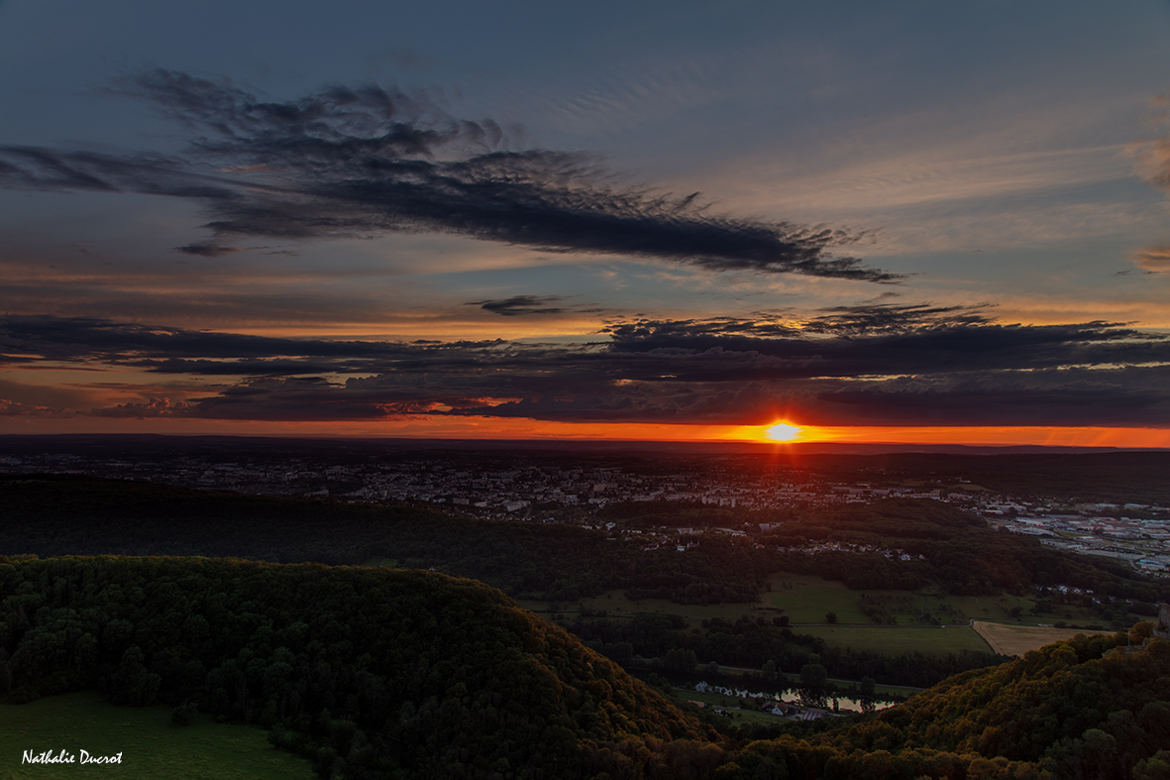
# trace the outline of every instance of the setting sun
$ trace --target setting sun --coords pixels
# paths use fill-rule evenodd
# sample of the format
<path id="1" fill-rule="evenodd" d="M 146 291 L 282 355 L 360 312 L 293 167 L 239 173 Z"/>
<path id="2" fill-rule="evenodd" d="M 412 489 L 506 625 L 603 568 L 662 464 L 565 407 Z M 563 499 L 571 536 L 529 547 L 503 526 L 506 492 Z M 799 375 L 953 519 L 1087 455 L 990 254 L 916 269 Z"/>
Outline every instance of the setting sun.
<path id="1" fill-rule="evenodd" d="M 777 442 L 791 442 L 799 439 L 802 431 L 801 427 L 785 422 L 781 422 L 772 425 L 767 428 L 765 434 L 768 439 Z"/>

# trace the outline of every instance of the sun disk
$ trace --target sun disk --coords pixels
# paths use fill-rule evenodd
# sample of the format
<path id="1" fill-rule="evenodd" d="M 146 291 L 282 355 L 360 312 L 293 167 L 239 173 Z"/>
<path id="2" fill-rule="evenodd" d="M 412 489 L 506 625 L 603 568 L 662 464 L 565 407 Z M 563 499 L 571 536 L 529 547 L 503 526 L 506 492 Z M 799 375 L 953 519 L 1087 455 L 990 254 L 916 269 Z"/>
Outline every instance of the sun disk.
<path id="1" fill-rule="evenodd" d="M 784 422 L 771 425 L 767 428 L 765 434 L 768 439 L 778 442 L 791 442 L 796 440 L 800 437 L 802 430 L 799 426 Z"/>

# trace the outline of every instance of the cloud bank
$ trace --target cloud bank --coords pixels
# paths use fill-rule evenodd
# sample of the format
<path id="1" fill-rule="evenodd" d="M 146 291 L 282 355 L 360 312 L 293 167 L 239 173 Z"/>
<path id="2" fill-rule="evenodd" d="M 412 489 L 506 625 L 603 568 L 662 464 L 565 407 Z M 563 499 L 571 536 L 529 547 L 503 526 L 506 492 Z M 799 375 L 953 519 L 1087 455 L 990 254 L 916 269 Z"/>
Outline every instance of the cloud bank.
<path id="1" fill-rule="evenodd" d="M 516 417 L 555 421 L 660 422 L 760 425 L 783 413 L 810 425 L 1170 425 L 1170 339 L 1105 321 L 1039 326 L 989 322 L 981 309 L 884 305 L 834 309 L 805 319 L 644 320 L 614 323 L 593 343 L 580 345 L 515 343 L 498 340 L 441 343 L 286 339 L 197 331 L 82 318 L 12 317 L 0 319 L 0 363 L 14 370 L 48 362 L 96 363 L 147 370 L 163 379 L 138 401 L 79 411 L 103 416 L 281 420 L 382 419 L 405 415 Z M 215 377 L 218 390 L 167 397 L 158 390 L 170 380 Z"/>

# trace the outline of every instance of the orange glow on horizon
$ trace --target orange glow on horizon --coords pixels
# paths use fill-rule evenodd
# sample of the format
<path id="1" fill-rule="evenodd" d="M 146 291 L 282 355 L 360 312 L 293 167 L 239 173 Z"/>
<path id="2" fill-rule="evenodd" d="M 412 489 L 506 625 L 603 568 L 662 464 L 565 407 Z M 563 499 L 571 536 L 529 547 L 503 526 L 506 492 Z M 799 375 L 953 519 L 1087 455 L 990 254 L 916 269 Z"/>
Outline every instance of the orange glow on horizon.
<path id="1" fill-rule="evenodd" d="M 1170 448 L 1170 428 L 1150 428 L 1047 426 L 805 426 L 800 427 L 800 436 L 796 443 L 806 444 L 823 443 L 923 445 L 1106 447 L 1135 448 Z M 759 441 L 768 439 L 767 429 L 760 426 L 741 426 L 729 431 L 729 438 L 744 441 Z"/>
<path id="2" fill-rule="evenodd" d="M 1170 428 L 999 426 L 823 426 L 801 425 L 798 441 L 782 442 L 769 439 L 766 432 L 771 425 L 730 426 L 671 423 L 620 423 L 552 422 L 529 419 L 424 415 L 374 420 L 288 422 L 219 420 L 175 417 L 139 419 L 78 416 L 63 418 L 0 416 L 0 434 L 124 433 L 131 434 L 222 435 L 262 435 L 320 437 L 381 437 L 483 439 L 540 439 L 688 442 L 736 442 L 804 447 L 818 443 L 971 445 L 978 446 L 1070 446 L 1085 447 L 1170 448 Z"/>

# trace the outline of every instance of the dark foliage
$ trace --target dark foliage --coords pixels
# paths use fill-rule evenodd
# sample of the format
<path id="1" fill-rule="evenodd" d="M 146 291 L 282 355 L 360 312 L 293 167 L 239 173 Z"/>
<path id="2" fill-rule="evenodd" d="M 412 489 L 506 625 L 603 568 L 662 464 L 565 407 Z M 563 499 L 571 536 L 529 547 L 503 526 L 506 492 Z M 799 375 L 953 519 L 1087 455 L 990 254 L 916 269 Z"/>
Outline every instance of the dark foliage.
<path id="1" fill-rule="evenodd" d="M 517 596 L 563 600 L 598 594 L 610 588 L 629 588 L 635 596 L 670 598 L 682 603 L 755 601 L 770 570 L 767 557 L 751 554 L 750 545 L 735 539 L 710 539 L 686 557 L 668 549 L 645 551 L 637 544 L 606 540 L 606 534 L 570 526 L 488 522 L 450 515 L 425 506 L 368 506 L 321 500 L 262 497 L 200 491 L 141 483 L 41 475 L 0 478 L 5 501 L 5 522 L 0 527 L 0 554 L 103 554 L 232 556 L 280 562 L 319 562 L 331 564 L 358 564 L 385 557 L 412 568 L 435 568 L 450 574 L 477 578 Z"/>
<path id="2" fill-rule="evenodd" d="M 121 704 L 171 703 L 180 723 L 193 703 L 205 712 L 268 726 L 274 743 L 312 758 L 322 776 L 353 778 L 666 778 L 952 778 L 1160 778 L 1170 764 L 1170 641 L 1149 639 L 1151 624 L 1138 625 L 1130 635 L 1078 637 L 993 668 L 959 674 L 899 706 L 834 729 L 741 744 L 711 741 L 714 734 L 563 631 L 513 607 L 501 593 L 476 583 L 423 572 L 312 565 L 286 566 L 230 560 L 101 557 L 39 560 L 25 557 L 0 560 L 0 680 L 11 701 L 95 685 Z M 694 652 L 675 647 L 666 652 L 679 664 L 693 665 Z M 801 667 L 802 677 L 823 679 L 825 668 L 812 662 Z"/>
<path id="3" fill-rule="evenodd" d="M 79 688 L 100 687 L 114 702 L 133 705 L 171 703 L 180 722 L 190 701 L 207 713 L 269 727 L 273 743 L 312 759 L 324 777 L 573 777 L 594 775 L 602 765 L 628 777 L 654 771 L 663 777 L 669 757 L 696 749 L 718 764 L 722 750 L 694 741 L 710 734 L 677 708 L 560 629 L 514 607 L 502 593 L 478 583 L 425 572 L 311 565 L 277 565 L 222 559 L 73 557 L 56 559 L 0 559 L 0 637 L 8 696 L 17 701 Z"/>

